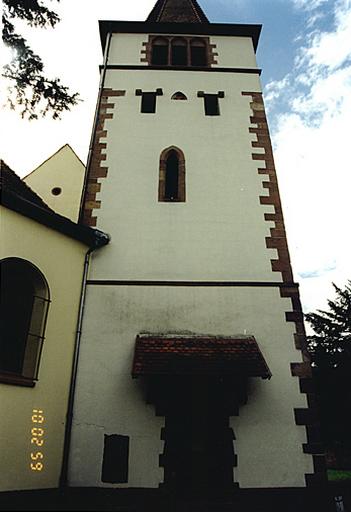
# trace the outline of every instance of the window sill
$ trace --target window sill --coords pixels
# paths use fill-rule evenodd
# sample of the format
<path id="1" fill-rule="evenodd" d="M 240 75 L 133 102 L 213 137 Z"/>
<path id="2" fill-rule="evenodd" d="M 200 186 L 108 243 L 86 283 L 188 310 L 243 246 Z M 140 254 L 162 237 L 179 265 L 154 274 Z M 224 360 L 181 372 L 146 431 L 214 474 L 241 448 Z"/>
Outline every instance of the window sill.
<path id="1" fill-rule="evenodd" d="M 0 383 L 14 385 L 25 387 L 29 387 L 33 388 L 34 387 L 36 383 L 33 379 L 14 374 L 8 373 L 0 372 Z"/>

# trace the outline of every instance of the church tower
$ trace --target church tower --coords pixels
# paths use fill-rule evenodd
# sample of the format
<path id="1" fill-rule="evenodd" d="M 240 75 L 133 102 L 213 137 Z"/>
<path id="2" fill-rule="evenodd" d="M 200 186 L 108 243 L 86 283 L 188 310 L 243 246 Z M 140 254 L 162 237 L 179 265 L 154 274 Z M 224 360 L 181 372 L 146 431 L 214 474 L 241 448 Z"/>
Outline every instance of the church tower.
<path id="1" fill-rule="evenodd" d="M 326 481 L 298 288 L 292 273 L 272 151 L 255 55 L 262 26 L 256 25 L 210 23 L 196 0 L 158 0 L 145 22 L 100 21 L 100 34 L 105 56 L 101 74 L 101 87 L 82 204 L 82 222 L 111 234 L 110 244 L 92 256 L 87 287 L 73 417 L 69 470 L 70 486 L 149 490 L 174 494 L 247 496 L 263 502 L 267 495 L 273 508 L 272 489 L 300 504 L 302 496 Z"/>

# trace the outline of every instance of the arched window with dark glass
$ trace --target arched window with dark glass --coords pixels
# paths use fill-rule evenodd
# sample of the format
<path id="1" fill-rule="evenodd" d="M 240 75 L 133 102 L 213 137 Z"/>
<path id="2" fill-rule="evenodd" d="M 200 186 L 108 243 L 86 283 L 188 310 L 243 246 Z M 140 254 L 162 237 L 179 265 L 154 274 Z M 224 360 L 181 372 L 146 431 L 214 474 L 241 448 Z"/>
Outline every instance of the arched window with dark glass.
<path id="1" fill-rule="evenodd" d="M 204 67 L 208 65 L 207 50 L 207 46 L 205 42 L 201 39 L 192 39 L 190 43 L 191 66 L 195 66 Z"/>
<path id="2" fill-rule="evenodd" d="M 185 160 L 183 152 L 178 148 L 173 146 L 164 150 L 161 154 L 160 160 L 159 183 L 159 201 L 166 202 L 185 202 Z"/>
<path id="3" fill-rule="evenodd" d="M 178 200 L 178 196 L 179 166 L 179 161 L 177 153 L 174 151 L 170 151 L 167 157 L 166 162 L 165 188 L 165 200 L 173 201 Z"/>
<path id="4" fill-rule="evenodd" d="M 0 381 L 8 378 L 11 383 L 11 376 L 30 381 L 37 380 L 40 357 L 44 338 L 45 327 L 49 301 L 49 291 L 47 283 L 41 272 L 28 261 L 18 258 L 6 258 L 0 262 L 0 273 L 1 277 L 0 288 L 0 327 L 1 331 L 0 344 Z"/>
<path id="5" fill-rule="evenodd" d="M 177 66 L 187 66 L 188 62 L 188 48 L 187 41 L 182 38 L 174 38 L 171 43 L 171 64 Z"/>
<path id="6" fill-rule="evenodd" d="M 169 58 L 169 43 L 167 39 L 163 38 L 155 38 L 152 43 L 152 50 L 151 63 L 154 65 L 167 65 Z"/>

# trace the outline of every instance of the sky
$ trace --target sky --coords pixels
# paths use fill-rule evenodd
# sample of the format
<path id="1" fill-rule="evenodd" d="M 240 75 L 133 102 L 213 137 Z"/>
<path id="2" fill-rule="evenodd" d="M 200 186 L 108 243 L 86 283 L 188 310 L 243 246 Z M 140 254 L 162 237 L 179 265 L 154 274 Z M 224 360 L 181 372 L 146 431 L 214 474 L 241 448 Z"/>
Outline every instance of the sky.
<path id="1" fill-rule="evenodd" d="M 299 283 L 304 312 L 327 308 L 327 298 L 334 298 L 333 282 L 342 288 L 351 277 L 351 232 L 350 228 L 351 206 L 351 161 L 349 152 L 351 104 L 351 0 L 198 0 L 210 21 L 222 23 L 261 23 L 263 27 L 257 55 L 258 65 L 263 71 L 261 77 L 272 140 L 295 280 Z M 99 83 L 99 65 L 102 59 L 97 20 L 145 20 L 156 0 L 100 0 L 96 2 L 84 0 L 63 0 L 50 2 L 50 7 L 60 15 L 62 21 L 53 29 L 30 29 L 23 23 L 16 23 L 19 29 L 44 61 L 46 74 L 58 78 L 74 92 L 78 91 L 83 101 L 57 121 L 47 118 L 30 122 L 21 118 L 19 113 L 5 108 L 6 84 L 1 80 L 0 157 L 23 178 L 64 144 L 69 143 L 82 161 L 86 162 Z M 10 57 L 5 48 L 1 48 L 2 62 Z"/>

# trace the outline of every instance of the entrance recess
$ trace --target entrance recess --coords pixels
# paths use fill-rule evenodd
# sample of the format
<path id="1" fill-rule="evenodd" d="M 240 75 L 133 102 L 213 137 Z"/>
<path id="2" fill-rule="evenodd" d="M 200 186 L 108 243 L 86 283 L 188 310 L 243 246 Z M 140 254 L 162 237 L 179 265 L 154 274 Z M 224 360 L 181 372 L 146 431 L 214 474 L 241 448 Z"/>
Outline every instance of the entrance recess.
<path id="1" fill-rule="evenodd" d="M 229 412 L 222 393 L 223 381 L 218 377 L 189 377 L 182 376 L 168 381 L 167 386 L 162 389 L 168 390 L 168 403 L 165 413 L 165 426 L 163 433 L 165 443 L 163 455 L 161 459 L 164 470 L 164 481 L 166 485 L 176 489 L 178 493 L 182 491 L 194 494 L 229 489 L 233 487 L 233 468 L 235 460 L 233 446 L 233 432 L 229 425 Z"/>
<path id="2" fill-rule="evenodd" d="M 253 336 L 219 336 L 163 334 L 138 334 L 136 341 L 132 373 L 133 377 L 146 376 L 148 394 L 147 401 L 156 405 L 156 414 L 165 417 L 165 426 L 162 430 L 161 437 L 164 441 L 164 450 L 160 457 L 160 466 L 164 468 L 164 485 L 178 493 L 205 494 L 222 493 L 233 489 L 233 469 L 236 465 L 233 442 L 234 434 L 229 424 L 229 417 L 238 414 L 239 405 L 246 403 L 248 377 L 270 378 L 271 374 L 257 343 Z"/>

